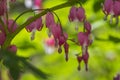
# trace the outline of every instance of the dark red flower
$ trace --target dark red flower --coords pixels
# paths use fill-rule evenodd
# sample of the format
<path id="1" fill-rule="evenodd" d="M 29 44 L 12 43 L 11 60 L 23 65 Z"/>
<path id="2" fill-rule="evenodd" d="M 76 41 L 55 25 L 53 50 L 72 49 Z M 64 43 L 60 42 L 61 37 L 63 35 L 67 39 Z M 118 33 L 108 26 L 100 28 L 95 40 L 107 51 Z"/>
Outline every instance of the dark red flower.
<path id="1" fill-rule="evenodd" d="M 49 27 L 53 24 L 55 24 L 54 15 L 50 12 L 47 13 L 45 18 L 46 22 L 45 21 L 46 27 L 50 28 Z"/>
<path id="2" fill-rule="evenodd" d="M 113 4 L 113 0 L 105 0 L 103 7 L 103 13 L 104 11 L 105 15 L 110 15 L 108 14 L 112 13 Z"/>
<path id="3" fill-rule="evenodd" d="M 51 31 L 53 35 L 56 40 L 59 39 L 62 33 L 61 26 L 60 24 L 52 24 L 50 28 L 50 32 Z"/>
<path id="4" fill-rule="evenodd" d="M 11 45 L 8 47 L 8 51 L 15 53 L 17 52 L 17 48 L 16 45 Z"/>
<path id="5" fill-rule="evenodd" d="M 84 28 L 86 29 L 87 33 L 91 33 L 91 24 L 87 21 L 85 21 L 84 24 Z"/>
<path id="6" fill-rule="evenodd" d="M 77 20 L 77 7 L 73 6 L 72 6 L 70 10 L 68 18 L 69 18 L 69 21 L 73 21 Z"/>
<path id="7" fill-rule="evenodd" d="M 85 11 L 83 7 L 80 7 L 78 8 L 74 6 L 72 6 L 70 10 L 68 18 L 69 18 L 69 21 L 71 21 L 75 22 L 75 30 L 78 30 L 78 23 L 80 22 L 84 22 L 85 18 L 86 18 L 85 13 Z"/>
<path id="8" fill-rule="evenodd" d="M 39 18 L 27 26 L 26 25 L 26 29 L 28 32 L 32 32 L 34 29 L 40 31 L 41 30 L 43 26 L 42 22 L 42 18 L 41 17 Z M 28 20 L 32 18 L 31 16 Z"/>
<path id="9" fill-rule="evenodd" d="M 79 32 L 78 35 L 78 40 L 80 45 L 83 46 L 85 43 L 86 45 L 86 47 L 89 43 L 88 35 L 84 32 Z"/>
<path id="10" fill-rule="evenodd" d="M 89 55 L 86 49 L 86 52 L 82 54 L 82 58 L 85 64 L 85 68 L 87 72 L 88 69 L 88 63 Z"/>
<path id="11" fill-rule="evenodd" d="M 14 32 L 17 28 L 18 25 L 16 23 L 13 22 L 15 21 L 11 19 L 9 20 L 8 21 L 8 28 L 9 32 Z M 12 26 L 13 23 L 15 24 L 13 25 Z"/>
<path id="12" fill-rule="evenodd" d="M 74 7 L 71 7 L 70 11 L 69 16 L 68 16 L 70 21 L 78 21 L 82 22 L 85 18 L 85 13 L 84 8 L 80 7 L 79 8 L 72 6 Z"/>
<path id="13" fill-rule="evenodd" d="M 85 16 L 85 11 L 83 7 L 79 7 L 77 10 L 77 14 L 76 15 L 78 19 L 80 22 L 84 21 L 86 17 Z"/>
<path id="14" fill-rule="evenodd" d="M 42 22 L 42 18 L 41 17 L 39 18 L 27 26 L 26 25 L 26 29 L 28 32 L 32 32 L 31 36 L 31 40 L 34 40 L 34 38 L 36 30 L 40 31 L 41 29 L 42 31 L 43 26 Z M 32 18 L 31 16 L 28 20 Z"/>
<path id="15" fill-rule="evenodd" d="M 69 49 L 69 45 L 66 41 L 64 45 L 65 57 L 66 61 L 68 61 L 68 57 Z"/>
<path id="16" fill-rule="evenodd" d="M 114 16 L 119 16 L 120 14 L 120 1 L 115 1 L 113 7 Z"/>

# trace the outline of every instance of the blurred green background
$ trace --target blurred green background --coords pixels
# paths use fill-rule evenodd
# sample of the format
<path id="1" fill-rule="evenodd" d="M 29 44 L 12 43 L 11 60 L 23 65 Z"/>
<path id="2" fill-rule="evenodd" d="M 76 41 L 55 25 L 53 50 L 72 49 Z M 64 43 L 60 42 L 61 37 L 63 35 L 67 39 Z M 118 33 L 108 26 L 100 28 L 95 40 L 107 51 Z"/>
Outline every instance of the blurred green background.
<path id="1" fill-rule="evenodd" d="M 48 39 L 47 32 L 47 27 L 46 29 L 45 25 L 41 32 L 36 31 L 35 40 L 31 41 L 30 38 L 31 33 L 29 33 L 24 29 L 16 36 L 12 42 L 12 43 L 17 45 L 18 48 L 17 55 L 26 57 L 30 57 L 30 63 L 32 64 L 39 69 L 43 70 L 45 73 L 50 74 L 50 75 L 47 80 L 113 80 L 113 78 L 116 74 L 120 72 L 120 24 L 116 25 L 115 26 L 115 21 L 114 19 L 113 24 L 109 24 L 110 17 L 109 19 L 109 16 L 107 22 L 103 19 L 105 15 L 103 14 L 102 9 L 101 2 L 102 4 L 104 0 L 81 0 L 84 8 L 86 12 L 87 19 L 91 22 L 92 28 L 92 33 L 94 37 L 94 39 L 93 43 L 89 48 L 89 52 L 90 56 L 88 66 L 89 64 L 89 70 L 86 72 L 84 68 L 84 64 L 82 61 L 81 70 L 82 71 L 78 71 L 77 68 L 78 65 L 77 60 L 75 55 L 80 52 L 81 52 L 81 48 L 73 43 L 69 41 L 67 42 L 70 44 L 69 61 L 67 62 L 65 61 L 64 52 L 63 50 L 62 54 L 58 54 L 57 50 L 56 49 L 53 53 L 49 54 L 46 53 L 44 47 L 44 40 Z M 77 32 L 74 29 L 75 24 L 69 22 L 68 17 L 70 7 L 68 7 L 55 11 L 56 13 L 59 17 L 61 21 L 64 31 L 68 32 L 69 38 L 77 38 L 76 36 Z M 24 0 L 17 0 L 16 2 L 11 4 L 10 13 L 12 19 L 14 19 L 22 12 L 27 9 L 24 4 Z M 43 8 L 49 8 L 62 3 L 66 2 L 68 0 L 43 0 Z M 42 80 L 29 71 L 25 71 L 21 76 L 21 80 Z M 35 15 L 32 13 L 28 13 L 24 15 L 16 22 L 20 25 L 25 22 L 29 17 Z M 80 28 L 84 25 L 80 24 L 79 26 Z M 7 70 L 3 70 L 4 75 Z M 43 18 L 43 23 L 45 22 L 44 19 L 44 15 Z M 8 79 L 4 76 L 4 80 Z"/>

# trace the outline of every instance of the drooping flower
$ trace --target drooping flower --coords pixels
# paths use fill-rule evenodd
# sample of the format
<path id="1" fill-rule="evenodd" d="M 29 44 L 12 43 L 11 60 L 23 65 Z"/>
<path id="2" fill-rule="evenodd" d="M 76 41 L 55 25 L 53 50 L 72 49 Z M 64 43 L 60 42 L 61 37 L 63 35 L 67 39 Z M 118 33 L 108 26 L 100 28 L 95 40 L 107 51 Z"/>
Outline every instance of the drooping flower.
<path id="1" fill-rule="evenodd" d="M 64 32 L 63 35 L 61 32 L 61 36 L 59 38 L 59 45 L 60 47 L 66 42 L 68 38 L 68 34 Z"/>
<path id="2" fill-rule="evenodd" d="M 68 18 L 69 18 L 69 21 L 75 22 L 75 30 L 78 30 L 78 24 L 79 22 L 83 22 L 85 20 L 86 16 L 85 17 L 85 12 L 84 8 L 80 7 L 78 8 L 74 6 L 72 6 L 70 10 Z"/>
<path id="3" fill-rule="evenodd" d="M 120 1 L 118 0 L 105 0 L 103 7 L 103 12 L 104 12 L 106 16 L 105 15 L 105 19 L 107 19 L 107 16 L 110 15 L 111 16 L 110 19 L 110 23 L 112 23 L 114 16 L 116 19 L 116 24 L 118 24 L 118 19 L 119 21 L 118 17 L 120 14 L 120 8 L 119 10 L 120 5 Z"/>
<path id="4" fill-rule="evenodd" d="M 90 36 L 91 34 L 87 32 L 79 32 L 78 35 L 78 41 L 80 45 L 82 48 L 82 60 L 84 61 L 85 65 L 86 72 L 88 69 L 88 62 L 89 56 L 88 51 L 88 47 L 92 42 Z"/>
<path id="5" fill-rule="evenodd" d="M 35 29 L 39 31 L 42 30 L 43 25 L 42 22 L 42 18 L 41 17 L 39 18 L 27 26 L 26 25 L 26 30 L 29 32 L 33 32 L 31 31 Z M 27 20 L 29 20 L 33 17 L 31 17 Z"/>
<path id="6" fill-rule="evenodd" d="M 17 25 L 16 21 L 15 23 L 13 19 L 9 19 L 8 21 L 4 20 L 3 23 L 4 21 L 5 26 L 7 26 L 8 31 L 13 33 L 14 31 L 15 33 L 15 29 L 16 30 L 18 25 Z M 3 27 L 0 23 L 0 30 L 5 33 L 4 26 Z M 14 23 L 14 24 L 13 25 L 13 23 Z"/>
<path id="7" fill-rule="evenodd" d="M 103 11 L 105 14 L 107 16 L 112 13 L 113 1 L 114 0 L 105 0 L 104 4 L 103 5 Z"/>
<path id="8" fill-rule="evenodd" d="M 52 24 L 50 28 L 51 31 L 53 35 L 56 40 L 60 38 L 58 37 L 60 37 L 62 33 L 61 26 L 60 24 Z"/>
<path id="9" fill-rule="evenodd" d="M 84 32 L 79 32 L 78 35 L 78 40 L 80 45 L 83 46 L 85 43 L 87 46 L 89 41 L 88 40 L 88 35 Z"/>
<path id="10" fill-rule="evenodd" d="M 82 52 L 82 56 L 78 55 L 77 56 L 78 66 L 78 70 L 80 70 L 80 65 L 82 60 L 83 61 L 85 65 L 85 70 L 88 71 L 88 63 L 89 55 L 87 49 L 86 49 L 85 53 L 83 50 Z"/>
<path id="11" fill-rule="evenodd" d="M 85 21 L 84 24 L 84 28 L 86 29 L 87 33 L 91 33 L 91 24 L 87 21 Z"/>
<path id="12" fill-rule="evenodd" d="M 12 45 L 8 46 L 7 50 L 8 48 L 8 52 L 9 51 L 16 54 L 17 50 L 17 49 L 16 45 Z"/>
<path id="13" fill-rule="evenodd" d="M 0 16 L 3 16 L 7 9 L 6 2 L 6 0 L 0 0 Z"/>
<path id="14" fill-rule="evenodd" d="M 10 32 L 14 32 L 17 28 L 18 25 L 15 23 L 13 22 L 15 21 L 11 19 L 9 20 L 8 21 L 8 25 L 7 23 L 8 27 L 8 31 Z M 12 24 L 14 23 L 14 25 Z"/>
<path id="15" fill-rule="evenodd" d="M 114 1 L 113 8 L 114 16 L 116 17 L 120 15 L 120 8 L 119 10 L 120 6 L 120 1 Z"/>
<path id="16" fill-rule="evenodd" d="M 86 49 L 86 51 L 82 56 L 82 58 L 85 64 L 85 68 L 87 72 L 88 70 L 88 63 L 89 55 L 87 51 Z"/>
<path id="17" fill-rule="evenodd" d="M 68 18 L 69 18 L 69 21 L 73 21 L 77 20 L 77 15 L 76 17 L 77 11 L 77 7 L 73 6 L 72 6 L 70 10 Z"/>
<path id="18" fill-rule="evenodd" d="M 39 18 L 27 26 L 26 25 L 26 29 L 28 32 L 32 32 L 31 36 L 31 40 L 33 40 L 35 35 L 36 30 L 40 31 L 41 29 L 42 31 L 43 26 L 42 22 L 42 18 L 41 17 Z M 31 16 L 28 20 L 32 18 Z"/>
<path id="19" fill-rule="evenodd" d="M 78 19 L 80 22 L 84 21 L 86 17 L 85 16 L 85 12 L 84 8 L 80 7 L 77 9 L 77 14 L 76 14 Z"/>
<path id="20" fill-rule="evenodd" d="M 55 24 L 54 15 L 50 12 L 49 11 L 46 15 L 45 20 L 47 21 L 45 23 L 47 28 L 51 27 L 52 24 Z"/>
<path id="21" fill-rule="evenodd" d="M 58 47 L 58 52 L 61 53 L 62 51 L 61 45 L 62 46 L 63 44 L 65 52 L 65 58 L 67 62 L 68 60 L 68 56 L 69 48 L 69 44 L 67 42 L 68 37 L 67 33 L 63 33 L 61 25 L 58 23 L 53 23 L 49 28 L 55 40 L 55 46 Z"/>
<path id="22" fill-rule="evenodd" d="M 45 24 L 48 29 L 48 36 L 51 37 L 52 33 L 51 31 L 52 27 L 51 29 L 52 25 L 56 24 L 55 23 L 54 16 L 52 13 L 53 12 L 48 12 L 46 15 L 45 20 Z"/>
<path id="23" fill-rule="evenodd" d="M 68 17 L 70 21 L 78 21 L 82 22 L 85 18 L 85 13 L 84 8 L 80 7 L 78 8 L 74 6 L 72 6 L 70 10 L 69 16 Z"/>
<path id="24" fill-rule="evenodd" d="M 64 44 L 65 57 L 65 60 L 68 61 L 68 57 L 69 49 L 69 45 L 66 41 Z"/>

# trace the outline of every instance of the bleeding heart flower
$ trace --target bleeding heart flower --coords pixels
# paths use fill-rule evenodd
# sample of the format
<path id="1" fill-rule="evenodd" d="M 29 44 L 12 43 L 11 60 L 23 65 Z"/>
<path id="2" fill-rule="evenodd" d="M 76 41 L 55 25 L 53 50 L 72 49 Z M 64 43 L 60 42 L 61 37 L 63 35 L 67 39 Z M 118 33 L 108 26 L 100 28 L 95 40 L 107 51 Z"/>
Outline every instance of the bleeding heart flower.
<path id="1" fill-rule="evenodd" d="M 3 16 L 7 9 L 6 2 L 6 0 L 0 0 L 0 16 Z"/>
<path id="2" fill-rule="evenodd" d="M 115 18 L 116 17 L 120 15 L 120 8 L 119 10 L 120 6 L 120 1 L 115 1 L 113 5 L 113 10 Z"/>
<path id="3" fill-rule="evenodd" d="M 13 22 L 15 21 L 11 19 L 9 20 L 8 21 L 8 28 L 9 32 L 14 32 L 17 28 L 18 25 L 16 23 Z M 15 24 L 13 25 L 12 26 L 13 23 Z"/>
<path id="4" fill-rule="evenodd" d="M 17 52 L 17 48 L 16 45 L 11 45 L 8 47 L 8 51 L 15 53 Z"/>
<path id="5" fill-rule="evenodd" d="M 84 28 L 86 29 L 87 33 L 91 33 L 91 24 L 87 21 L 85 21 L 84 24 Z"/>
<path id="6" fill-rule="evenodd" d="M 47 13 L 45 18 L 46 22 L 45 25 L 46 23 L 46 27 L 49 27 L 47 28 L 51 27 L 52 24 L 55 24 L 55 22 L 53 14 L 50 12 Z"/>
<path id="7" fill-rule="evenodd" d="M 110 14 L 111 14 L 113 6 L 113 0 L 105 0 L 103 7 L 103 12 L 104 12 L 106 16 Z"/>
<path id="8" fill-rule="evenodd" d="M 78 21 L 82 22 L 85 18 L 85 13 L 84 8 L 80 7 L 78 8 L 74 6 L 72 6 L 70 10 L 69 16 L 68 16 L 70 21 Z"/>
<path id="9" fill-rule="evenodd" d="M 69 45 L 66 41 L 64 45 L 65 57 L 66 61 L 68 61 L 68 57 L 69 49 Z"/>
<path id="10" fill-rule="evenodd" d="M 69 18 L 69 21 L 73 21 L 77 20 L 77 15 L 76 17 L 77 11 L 77 7 L 73 6 L 72 6 L 70 10 L 68 18 Z"/>
<path id="11" fill-rule="evenodd" d="M 81 46 L 83 46 L 85 43 L 87 47 L 89 41 L 88 36 L 85 32 L 79 32 L 78 35 L 78 40 Z"/>
<path id="12" fill-rule="evenodd" d="M 84 8 L 80 7 L 78 8 L 74 6 L 72 6 L 70 10 L 68 18 L 69 18 L 69 21 L 71 21 L 75 22 L 75 29 L 77 32 L 78 28 L 78 24 L 79 22 L 83 22 L 85 20 L 86 16 L 85 17 L 85 12 Z"/>
<path id="13" fill-rule="evenodd" d="M 60 37 L 62 33 L 61 26 L 60 24 L 52 24 L 50 28 L 51 31 L 55 39 L 56 40 L 60 38 L 58 37 Z"/>
<path id="14" fill-rule="evenodd" d="M 82 56 L 82 58 L 85 64 L 85 68 L 87 72 L 88 70 L 88 63 L 89 55 L 86 49 L 86 54 L 85 52 Z"/>
<path id="15" fill-rule="evenodd" d="M 42 18 L 41 17 L 39 18 L 27 26 L 26 25 L 26 30 L 29 32 L 33 32 L 31 31 L 35 29 L 39 31 L 41 30 L 43 26 L 42 22 Z M 33 17 L 31 17 L 27 20 L 29 20 Z"/>
<path id="16" fill-rule="evenodd" d="M 43 26 L 42 22 L 42 18 L 41 17 L 39 18 L 27 26 L 26 25 L 26 29 L 28 32 L 32 32 L 31 36 L 31 40 L 34 40 L 34 38 L 36 30 L 40 31 L 41 29 L 42 31 Z M 31 16 L 28 20 L 32 18 Z"/>
<path id="17" fill-rule="evenodd" d="M 85 20 L 86 16 L 85 17 L 85 12 L 84 8 L 80 7 L 77 9 L 77 14 L 76 15 L 79 21 L 81 22 Z"/>

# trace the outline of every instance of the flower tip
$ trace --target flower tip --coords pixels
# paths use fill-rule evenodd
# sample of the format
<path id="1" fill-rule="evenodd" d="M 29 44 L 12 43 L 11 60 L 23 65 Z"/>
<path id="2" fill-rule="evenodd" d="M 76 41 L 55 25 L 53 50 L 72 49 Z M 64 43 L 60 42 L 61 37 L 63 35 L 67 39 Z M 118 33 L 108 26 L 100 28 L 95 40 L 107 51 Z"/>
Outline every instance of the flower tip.
<path id="1" fill-rule="evenodd" d="M 58 53 L 62 53 L 62 50 L 60 46 L 58 49 Z"/>
<path id="2" fill-rule="evenodd" d="M 88 66 L 89 65 L 85 64 L 85 70 L 88 71 Z"/>
<path id="3" fill-rule="evenodd" d="M 68 62 L 68 57 L 65 58 L 66 62 Z"/>
<path id="4" fill-rule="evenodd" d="M 79 72 L 81 70 L 80 65 L 79 65 L 77 69 L 78 69 Z"/>

